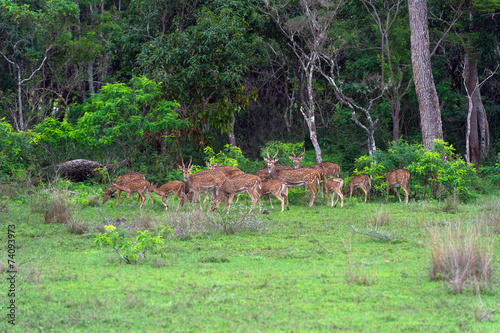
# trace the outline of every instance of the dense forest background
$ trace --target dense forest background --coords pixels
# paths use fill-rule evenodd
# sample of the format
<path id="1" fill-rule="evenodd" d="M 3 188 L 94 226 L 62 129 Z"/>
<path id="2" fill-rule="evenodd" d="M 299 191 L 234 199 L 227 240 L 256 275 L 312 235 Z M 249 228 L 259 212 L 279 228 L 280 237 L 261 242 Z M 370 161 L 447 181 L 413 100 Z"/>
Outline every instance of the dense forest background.
<path id="1" fill-rule="evenodd" d="M 339 164 L 343 170 L 351 170 L 356 158 L 373 153 L 371 149 L 384 150 L 394 141 L 422 143 L 418 101 L 413 80 L 408 2 L 398 0 L 321 1 L 317 0 L 161 0 L 42 0 L 26 1 L 0 0 L 0 174 L 8 176 L 28 170 L 41 176 L 50 175 L 58 163 L 73 159 L 82 158 L 157 175 L 165 180 L 178 162 L 191 157 L 200 165 L 207 156 L 207 146 L 213 154 L 229 144 L 239 147 L 247 159 L 256 161 L 252 169 L 265 166 L 261 159 L 262 149 L 276 143 L 304 143 L 309 160 L 328 160 Z M 431 0 L 427 3 L 432 72 L 439 100 L 444 140 L 454 147 L 458 156 L 465 156 L 467 134 L 480 145 L 481 155 L 476 165 L 494 165 L 500 148 L 500 1 Z"/>

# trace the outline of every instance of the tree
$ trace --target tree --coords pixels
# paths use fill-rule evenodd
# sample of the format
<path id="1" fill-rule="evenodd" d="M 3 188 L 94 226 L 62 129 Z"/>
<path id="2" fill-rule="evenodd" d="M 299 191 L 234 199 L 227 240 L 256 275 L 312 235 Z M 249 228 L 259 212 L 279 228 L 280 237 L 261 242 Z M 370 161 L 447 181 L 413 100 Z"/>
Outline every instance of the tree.
<path id="1" fill-rule="evenodd" d="M 17 130 L 25 131 L 31 119 L 25 106 L 30 99 L 37 95 L 37 82 L 28 87 L 25 86 L 29 83 L 35 81 L 51 55 L 50 52 L 57 43 L 68 37 L 69 33 L 67 29 L 69 21 L 75 18 L 78 8 L 74 3 L 63 0 L 44 1 L 40 10 L 34 10 L 28 5 L 19 5 L 15 2 L 8 0 L 1 0 L 0 5 L 0 27 L 2 27 L 0 35 L 0 54 L 8 62 L 10 71 L 16 86 L 17 102 L 11 101 L 7 108 L 18 111 L 10 111 Z M 36 116 L 36 107 L 33 105 L 31 118 Z M 4 103 L 9 103 L 9 96 L 4 96 Z"/>
<path id="2" fill-rule="evenodd" d="M 427 0 L 408 0 L 410 29 L 411 31 L 411 56 L 415 86 L 416 91 L 419 104 L 420 116 L 420 122 L 424 147 L 427 151 L 433 147 L 435 139 L 443 140 L 442 124 L 440 108 L 431 68 L 429 44 L 429 36 L 427 12 Z"/>
<path id="3" fill-rule="evenodd" d="M 234 114 L 248 105 L 252 89 L 243 85 L 245 76 L 253 57 L 253 53 L 257 51 L 259 40 L 248 31 L 249 25 L 245 17 L 241 17 L 228 6 L 213 10 L 204 7 L 199 13 L 194 24 L 175 31 L 162 38 L 157 38 L 148 44 L 139 57 L 140 69 L 158 81 L 164 82 L 168 96 L 180 102 L 183 107 L 187 110 L 189 119 L 202 130 L 216 129 L 229 135 L 232 144 L 236 145 L 234 133 Z"/>
<path id="4" fill-rule="evenodd" d="M 316 105 L 314 88 L 315 78 L 315 74 L 320 71 L 321 55 L 329 42 L 328 33 L 339 9 L 343 4 L 342 0 L 338 1 L 326 2 L 318 0 L 301 0 L 297 9 L 291 6 L 288 12 L 285 4 L 279 2 L 271 6 L 270 1 L 265 1 L 265 6 L 264 11 L 272 18 L 282 34 L 286 37 L 288 44 L 300 65 L 301 75 L 304 80 L 304 96 L 300 110 L 308 127 L 311 141 L 315 150 L 317 164 L 322 162 L 321 149 L 318 142 L 316 121 L 315 114 Z"/>

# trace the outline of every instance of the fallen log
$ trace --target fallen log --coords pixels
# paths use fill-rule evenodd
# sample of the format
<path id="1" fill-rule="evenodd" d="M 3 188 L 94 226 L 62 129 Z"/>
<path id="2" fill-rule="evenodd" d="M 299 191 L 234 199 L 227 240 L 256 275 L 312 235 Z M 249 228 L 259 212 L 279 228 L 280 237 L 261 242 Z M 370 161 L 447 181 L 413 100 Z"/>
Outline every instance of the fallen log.
<path id="1" fill-rule="evenodd" d="M 98 175 L 100 171 L 99 169 L 105 168 L 107 171 L 107 166 L 99 162 L 82 159 L 75 159 L 77 160 L 72 160 L 61 163 L 56 166 L 56 173 L 59 177 L 66 178 L 74 182 L 83 181 Z"/>

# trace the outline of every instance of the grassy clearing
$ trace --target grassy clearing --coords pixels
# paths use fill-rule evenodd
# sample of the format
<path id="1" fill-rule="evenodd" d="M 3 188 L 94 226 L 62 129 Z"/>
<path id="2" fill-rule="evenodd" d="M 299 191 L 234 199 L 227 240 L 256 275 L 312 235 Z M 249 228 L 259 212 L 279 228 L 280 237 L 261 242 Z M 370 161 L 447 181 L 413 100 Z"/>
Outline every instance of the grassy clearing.
<path id="1" fill-rule="evenodd" d="M 276 209 L 268 214 L 246 214 L 247 206 L 236 205 L 231 215 L 192 212 L 184 208 L 178 213 L 164 210 L 157 199 L 153 208 L 148 201 L 140 211 L 133 200 L 122 199 L 116 208 L 113 200 L 104 205 L 94 205 L 67 194 L 69 216 L 64 223 L 46 223 L 46 211 L 33 200 L 39 192 L 12 198 L 1 212 L 2 230 L 9 224 L 16 224 L 16 256 L 18 267 L 16 301 L 17 307 L 15 332 L 54 331 L 58 332 L 157 331 L 219 331 L 232 332 L 277 331 L 420 332 L 500 332 L 498 240 L 499 236 L 500 198 L 488 197 L 469 204 L 458 204 L 454 210 L 436 202 L 385 203 L 379 202 L 364 204 L 357 199 L 347 200 L 344 210 L 328 208 L 320 197 L 312 208 L 296 205 L 283 213 Z M 432 281 L 432 246 L 435 235 L 452 225 L 475 226 L 491 253 L 491 278 L 486 286 L 471 282 L 464 283 L 459 293 L 444 280 Z M 132 236 L 139 230 L 157 232 L 167 225 L 173 229 L 161 248 L 168 256 L 150 255 L 137 264 L 126 265 L 113 251 L 94 245 L 95 234 L 104 231 L 104 225 L 112 225 Z M 0 322 L 0 329 L 13 329 L 4 322 Z M 5 230 L 1 241 L 7 243 Z"/>

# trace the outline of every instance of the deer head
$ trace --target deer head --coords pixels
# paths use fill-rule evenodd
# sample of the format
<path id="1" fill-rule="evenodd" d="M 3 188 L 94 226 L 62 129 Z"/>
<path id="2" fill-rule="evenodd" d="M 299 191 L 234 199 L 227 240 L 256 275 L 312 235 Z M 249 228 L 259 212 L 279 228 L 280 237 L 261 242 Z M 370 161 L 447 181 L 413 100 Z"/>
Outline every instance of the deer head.
<path id="1" fill-rule="evenodd" d="M 300 160 L 301 162 L 304 158 L 305 150 L 305 147 L 303 151 L 299 156 L 295 156 L 294 149 L 292 151 L 293 156 L 289 156 L 290 159 L 293 163 L 296 169 L 301 168 L 301 165 Z"/>
<path id="2" fill-rule="evenodd" d="M 191 157 L 188 167 L 186 167 L 182 159 L 182 167 L 180 164 L 178 167 L 183 173 L 184 181 L 187 181 L 188 177 L 189 179 L 189 174 L 193 167 L 191 163 L 192 162 L 192 158 Z"/>

